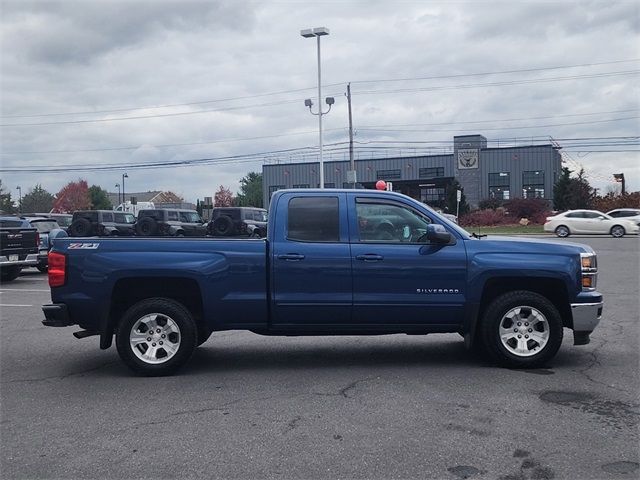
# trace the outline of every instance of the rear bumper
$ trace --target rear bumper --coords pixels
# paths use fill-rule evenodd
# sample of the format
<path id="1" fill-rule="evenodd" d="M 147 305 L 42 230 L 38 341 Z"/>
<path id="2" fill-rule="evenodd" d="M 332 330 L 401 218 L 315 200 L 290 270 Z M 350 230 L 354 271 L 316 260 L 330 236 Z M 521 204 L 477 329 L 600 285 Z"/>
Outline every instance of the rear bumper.
<path id="1" fill-rule="evenodd" d="M 38 265 L 38 254 L 27 254 L 26 256 L 20 255 L 18 260 L 10 260 L 10 256 L 0 256 L 0 266 L 6 267 L 11 266 L 19 266 L 23 267 L 34 266 Z"/>
<path id="2" fill-rule="evenodd" d="M 74 325 L 70 318 L 68 312 L 67 306 L 64 304 L 50 304 L 48 305 L 43 305 L 42 309 L 46 319 L 42 321 L 43 325 L 53 327 L 64 327 Z"/>

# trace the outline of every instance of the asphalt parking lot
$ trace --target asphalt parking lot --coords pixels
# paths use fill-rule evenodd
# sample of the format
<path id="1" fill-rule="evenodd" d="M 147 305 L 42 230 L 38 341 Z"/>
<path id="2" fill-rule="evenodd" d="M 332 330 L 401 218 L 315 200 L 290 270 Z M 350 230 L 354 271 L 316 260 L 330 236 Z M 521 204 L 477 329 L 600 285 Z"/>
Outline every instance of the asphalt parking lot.
<path id="1" fill-rule="evenodd" d="M 528 479 L 622 479 L 639 477 L 639 314 L 640 240 L 636 237 L 573 237 L 567 240 L 590 244 L 599 255 L 599 290 L 606 296 L 603 320 L 587 346 L 574 347 L 568 329 L 561 350 L 547 368 L 527 371 L 502 370 L 467 353 L 459 335 L 295 338 L 263 337 L 245 332 L 219 332 L 198 349 L 190 364 L 178 376 L 163 378 L 136 378 L 120 363 L 115 348 L 99 351 L 97 336 L 79 341 L 72 336 L 73 327 L 58 329 L 43 327 L 40 305 L 49 301 L 46 277 L 33 269 L 13 282 L 0 285 L 1 474 L 3 478 L 410 478 L 523 480 Z"/>

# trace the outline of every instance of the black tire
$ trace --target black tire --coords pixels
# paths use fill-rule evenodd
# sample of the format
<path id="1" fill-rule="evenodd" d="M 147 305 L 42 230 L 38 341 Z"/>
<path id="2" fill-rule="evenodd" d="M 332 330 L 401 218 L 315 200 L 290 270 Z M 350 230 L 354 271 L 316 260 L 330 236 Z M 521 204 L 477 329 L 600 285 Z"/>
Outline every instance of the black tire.
<path id="1" fill-rule="evenodd" d="M 555 356 L 562 342 L 563 336 L 563 326 L 561 317 L 556 307 L 546 298 L 539 294 L 524 290 L 505 293 L 493 300 L 485 311 L 479 327 L 479 339 L 487 353 L 501 365 L 510 368 L 535 368 L 543 366 Z M 520 307 L 522 317 L 517 317 L 510 326 L 506 325 L 512 320 L 505 315 Z M 526 353 L 520 354 L 515 353 L 516 346 L 508 344 L 523 341 L 527 349 Z M 510 331 L 514 329 L 514 336 L 503 342 L 500 336 L 501 329 Z M 546 342 L 540 349 L 540 343 L 533 339 L 534 334 L 542 337 L 546 335 Z M 534 320 L 544 318 L 544 322 L 539 321 L 535 323 L 529 319 Z M 530 339 L 525 340 L 525 336 Z"/>
<path id="2" fill-rule="evenodd" d="M 38 265 L 36 268 L 42 273 L 47 273 L 48 271 L 48 266 Z"/>
<path id="3" fill-rule="evenodd" d="M 156 235 L 158 231 L 158 227 L 157 223 L 154 218 L 150 217 L 144 217 L 137 222 L 135 227 L 137 235 L 146 237 Z"/>
<path id="4" fill-rule="evenodd" d="M 71 237 L 87 237 L 92 235 L 92 227 L 91 223 L 88 219 L 84 218 L 80 218 L 72 222 L 68 230 Z"/>
<path id="5" fill-rule="evenodd" d="M 620 225 L 615 225 L 610 229 L 610 234 L 615 238 L 622 238 L 626 233 L 625 228 Z"/>
<path id="6" fill-rule="evenodd" d="M 22 267 L 16 266 L 11 266 L 7 267 L 2 267 L 0 270 L 0 281 L 5 282 L 9 282 L 15 280 L 21 274 Z"/>
<path id="7" fill-rule="evenodd" d="M 214 220 L 212 229 L 214 235 L 219 236 L 225 236 L 232 235 L 234 228 L 232 219 L 229 216 L 223 215 Z"/>
<path id="8" fill-rule="evenodd" d="M 172 375 L 190 359 L 198 342 L 198 336 L 196 324 L 189 310 L 181 304 L 171 299 L 165 298 L 148 298 L 137 303 L 126 311 L 117 327 L 116 336 L 116 344 L 118 353 L 123 362 L 135 373 L 145 376 L 159 376 Z M 167 323 L 167 319 L 175 323 L 179 330 L 177 337 L 177 345 L 175 353 L 166 361 L 159 359 L 162 363 L 153 363 L 144 360 L 135 352 L 129 337 L 138 321 L 156 313 L 156 320 L 159 324 L 162 318 Z M 159 351 L 163 348 L 158 346 Z"/>
<path id="9" fill-rule="evenodd" d="M 570 231 L 568 227 L 564 225 L 560 225 L 555 229 L 555 233 L 558 237 L 563 238 L 570 236 Z"/>

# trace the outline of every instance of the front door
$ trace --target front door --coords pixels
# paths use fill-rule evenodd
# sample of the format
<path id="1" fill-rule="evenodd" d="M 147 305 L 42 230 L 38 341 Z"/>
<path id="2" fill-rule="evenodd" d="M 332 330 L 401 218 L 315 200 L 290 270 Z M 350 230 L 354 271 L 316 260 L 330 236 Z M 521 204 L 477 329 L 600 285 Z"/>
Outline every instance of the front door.
<path id="1" fill-rule="evenodd" d="M 453 245 L 429 244 L 425 237 L 427 225 L 435 220 L 427 215 L 401 202 L 370 198 L 358 198 L 354 195 L 349 199 L 352 221 L 351 249 L 353 270 L 353 323 L 375 325 L 449 325 L 461 322 L 466 293 L 466 251 L 463 240 L 457 237 Z"/>
<path id="2" fill-rule="evenodd" d="M 272 205 L 276 213 L 271 255 L 272 267 L 272 326 L 283 329 L 316 328 L 321 330 L 326 325 L 346 325 L 350 324 L 352 305 L 351 259 L 347 228 L 346 195 L 342 193 L 320 193 L 312 196 L 283 195 L 279 198 L 277 206 Z"/>

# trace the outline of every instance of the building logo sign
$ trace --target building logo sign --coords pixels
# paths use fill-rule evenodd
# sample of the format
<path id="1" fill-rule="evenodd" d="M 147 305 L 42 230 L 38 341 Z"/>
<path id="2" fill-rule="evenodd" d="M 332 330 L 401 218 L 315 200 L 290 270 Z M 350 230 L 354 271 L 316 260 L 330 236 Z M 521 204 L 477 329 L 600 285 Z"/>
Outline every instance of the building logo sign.
<path id="1" fill-rule="evenodd" d="M 479 165 L 478 158 L 478 149 L 459 149 L 457 153 L 458 161 L 458 169 L 477 169 Z"/>

